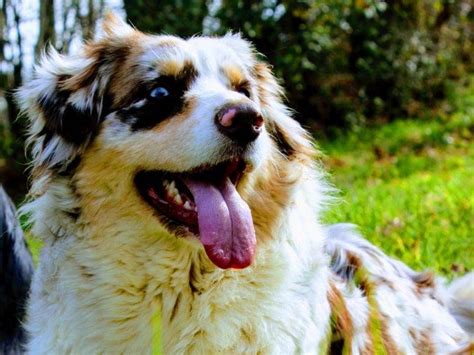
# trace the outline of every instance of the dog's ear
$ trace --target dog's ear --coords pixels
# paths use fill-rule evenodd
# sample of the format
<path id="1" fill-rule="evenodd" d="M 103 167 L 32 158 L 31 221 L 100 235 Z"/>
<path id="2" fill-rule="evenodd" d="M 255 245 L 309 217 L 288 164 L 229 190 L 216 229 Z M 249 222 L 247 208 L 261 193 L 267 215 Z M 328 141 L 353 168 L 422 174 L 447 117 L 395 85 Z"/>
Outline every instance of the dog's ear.
<path id="1" fill-rule="evenodd" d="M 29 144 L 32 148 L 34 168 L 64 171 L 81 153 L 97 132 L 100 124 L 109 110 L 112 100 L 109 90 L 110 79 L 116 70 L 128 55 L 130 47 L 130 38 L 139 33 L 113 14 L 109 12 L 102 25 L 104 34 L 102 38 L 84 45 L 81 54 L 74 56 L 59 55 L 52 47 L 43 55 L 32 79 L 17 92 L 17 100 L 22 111 L 28 115 L 30 121 Z"/>
<path id="2" fill-rule="evenodd" d="M 297 159 L 312 162 L 316 155 L 316 150 L 313 145 L 311 137 L 305 129 L 303 129 L 299 123 L 291 117 L 291 111 L 283 104 L 284 93 L 271 71 L 270 67 L 265 63 L 259 62 L 254 65 L 254 75 L 257 81 L 259 99 L 261 104 L 262 110 L 265 120 L 267 129 L 275 142 L 280 152 L 289 159 Z"/>
<path id="3" fill-rule="evenodd" d="M 45 54 L 37 67 L 33 79 L 17 91 L 17 98 L 22 111 L 28 115 L 30 121 L 29 144 L 32 145 L 34 167 L 51 168 L 61 170 L 71 163 L 97 130 L 102 117 L 107 78 L 100 70 L 101 65 L 96 58 L 83 56 L 77 57 L 68 57 L 60 55 L 55 50 L 51 49 Z"/>
<path id="4" fill-rule="evenodd" d="M 114 68 L 126 57 L 128 47 L 118 40 L 103 39 L 84 46 L 82 53 L 77 56 L 64 56 L 51 49 L 44 55 L 35 71 L 34 77 L 17 92 L 17 99 L 22 110 L 28 115 L 30 122 L 29 143 L 32 148 L 34 168 L 39 168 L 60 171 L 64 171 L 77 157 L 85 148 L 97 132 L 100 124 L 107 113 L 112 100 L 108 90 L 110 79 L 114 72 Z"/>

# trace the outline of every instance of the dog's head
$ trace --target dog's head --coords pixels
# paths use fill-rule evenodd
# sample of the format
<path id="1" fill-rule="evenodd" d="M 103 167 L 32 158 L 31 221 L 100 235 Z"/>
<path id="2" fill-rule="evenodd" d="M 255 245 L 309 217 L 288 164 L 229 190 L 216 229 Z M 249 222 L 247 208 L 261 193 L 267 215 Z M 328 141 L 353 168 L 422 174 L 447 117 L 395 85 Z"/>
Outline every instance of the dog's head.
<path id="1" fill-rule="evenodd" d="M 291 118 L 281 100 L 281 91 L 268 66 L 260 61 L 250 44 L 237 35 L 228 35 L 220 38 L 196 37 L 185 40 L 176 37 L 146 35 L 113 18 L 108 18 L 105 25 L 106 36 L 84 46 L 82 54 L 76 57 L 65 57 L 52 52 L 43 58 L 33 80 L 19 91 L 19 100 L 31 119 L 31 140 L 34 158 L 34 176 L 48 176 L 49 181 L 66 178 L 73 182 L 85 220 L 92 220 L 101 210 L 116 211 L 110 218 L 125 218 L 137 228 L 154 229 L 170 238 L 198 236 L 212 262 L 222 268 L 240 268 L 248 266 L 253 258 L 256 244 L 255 227 L 259 238 L 269 234 L 282 209 L 287 205 L 292 187 L 301 176 L 303 166 L 311 166 L 314 150 L 303 129 Z"/>

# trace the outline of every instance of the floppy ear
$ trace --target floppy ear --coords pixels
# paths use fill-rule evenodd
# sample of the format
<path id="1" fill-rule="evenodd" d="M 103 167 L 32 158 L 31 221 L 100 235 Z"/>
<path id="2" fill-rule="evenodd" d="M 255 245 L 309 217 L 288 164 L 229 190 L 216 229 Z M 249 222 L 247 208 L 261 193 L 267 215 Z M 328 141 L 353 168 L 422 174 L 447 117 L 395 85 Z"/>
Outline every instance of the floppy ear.
<path id="1" fill-rule="evenodd" d="M 283 104 L 283 91 L 273 75 L 269 66 L 265 63 L 259 62 L 254 67 L 255 76 L 257 80 L 258 92 L 267 129 L 275 142 L 280 152 L 289 159 L 297 159 L 312 162 L 316 156 L 317 152 L 313 145 L 311 137 L 305 129 L 295 120 L 291 116 L 290 110 Z"/>
<path id="2" fill-rule="evenodd" d="M 95 57 L 67 57 L 59 55 L 55 50 L 50 49 L 49 53 L 44 55 L 35 73 L 34 78 L 17 92 L 17 98 L 21 108 L 28 116 L 30 121 L 29 142 L 32 146 L 33 158 L 34 167 L 53 168 L 61 171 L 71 162 L 88 142 L 96 131 L 102 118 L 107 81 L 107 75 L 102 74 L 100 64 Z"/>
<path id="3" fill-rule="evenodd" d="M 112 100 L 109 93 L 109 80 L 115 69 L 128 54 L 128 46 L 124 37 L 135 30 L 110 13 L 103 23 L 105 38 L 85 45 L 80 56 L 65 56 L 58 54 L 52 47 L 42 58 L 39 65 L 35 69 L 35 73 L 33 79 L 17 91 L 17 99 L 21 108 L 29 117 L 30 125 L 28 142 L 32 149 L 34 169 L 41 168 L 62 172 L 66 170 L 85 148 L 94 136 L 108 111 Z"/>

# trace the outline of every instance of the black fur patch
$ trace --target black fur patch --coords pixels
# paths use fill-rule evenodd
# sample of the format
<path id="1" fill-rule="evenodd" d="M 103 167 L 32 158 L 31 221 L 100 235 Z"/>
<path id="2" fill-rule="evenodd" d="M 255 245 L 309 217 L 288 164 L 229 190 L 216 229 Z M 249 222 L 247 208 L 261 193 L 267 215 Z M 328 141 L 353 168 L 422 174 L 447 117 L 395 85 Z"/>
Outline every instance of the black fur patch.
<path id="1" fill-rule="evenodd" d="M 130 124 L 132 131 L 136 131 L 144 129 L 149 129 L 154 127 L 159 123 L 179 113 L 185 106 L 184 94 L 191 84 L 197 75 L 197 73 L 192 65 L 187 65 L 178 76 L 162 76 L 152 82 L 144 84 L 135 90 L 133 97 L 135 104 L 132 104 L 126 108 L 118 111 L 120 117 L 123 122 Z M 162 87 L 169 92 L 168 96 L 160 98 L 153 98 L 148 95 L 153 89 Z M 138 104 L 143 100 L 143 104 Z"/>
<path id="2" fill-rule="evenodd" d="M 46 145 L 52 137 L 56 134 L 62 137 L 66 141 L 75 145 L 79 145 L 85 142 L 97 129 L 101 119 L 96 109 L 87 110 L 83 110 L 74 106 L 67 101 L 71 93 L 70 91 L 57 88 L 53 94 L 43 96 L 38 99 L 38 104 L 44 114 L 45 124 L 44 132 L 45 137 L 44 144 Z"/>
<path id="3" fill-rule="evenodd" d="M 275 124 L 272 131 L 272 137 L 273 139 L 276 143 L 279 150 L 284 156 L 288 158 L 292 157 L 295 153 L 295 150 L 291 145 L 288 140 L 285 133 Z"/>

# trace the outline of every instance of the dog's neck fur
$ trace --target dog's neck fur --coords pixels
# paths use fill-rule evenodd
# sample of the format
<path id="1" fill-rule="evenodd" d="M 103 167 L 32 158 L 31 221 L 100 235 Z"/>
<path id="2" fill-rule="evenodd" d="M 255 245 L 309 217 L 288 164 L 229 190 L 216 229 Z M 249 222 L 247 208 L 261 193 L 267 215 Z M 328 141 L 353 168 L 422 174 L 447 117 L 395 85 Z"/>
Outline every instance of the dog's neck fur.
<path id="1" fill-rule="evenodd" d="M 120 202 L 109 198 L 108 186 L 95 183 L 93 191 L 86 191 L 80 185 L 73 194 L 69 180 L 57 180 L 51 184 L 46 194 L 33 203 L 36 234 L 43 236 L 45 245 L 33 285 L 27 325 L 31 338 L 28 348 L 36 353 L 147 353 L 151 350 L 152 330 L 151 323 L 154 312 L 161 311 L 163 346 L 166 353 L 233 351 L 292 353 L 304 348 L 319 349 L 327 339 L 330 310 L 326 295 L 328 282 L 327 261 L 323 251 L 323 239 L 321 229 L 314 216 L 314 179 L 299 179 L 293 184 L 303 184 L 304 188 L 290 189 L 301 194 L 297 196 L 289 190 L 288 205 L 281 206 L 272 226 L 272 238 L 268 240 L 268 227 L 264 216 L 254 216 L 258 241 L 256 260 L 251 267 L 238 271 L 218 269 L 210 263 L 202 249 L 186 241 L 170 237 L 165 231 L 157 235 L 154 221 L 147 222 L 138 230 L 130 227 L 126 196 Z M 73 221 L 71 216 L 78 206 L 64 201 L 64 196 L 70 196 L 74 202 L 74 194 L 80 193 L 82 206 L 80 217 Z M 79 182 L 95 178 L 94 171 L 83 169 Z M 249 197 L 249 205 L 262 203 L 261 196 Z M 128 186 L 114 186 L 115 191 L 128 191 Z M 98 171 L 104 167 L 95 161 Z M 299 176 L 313 176 L 309 171 Z M 117 203 L 122 203 L 125 208 L 117 208 Z M 109 181 L 130 181 L 125 179 Z"/>

